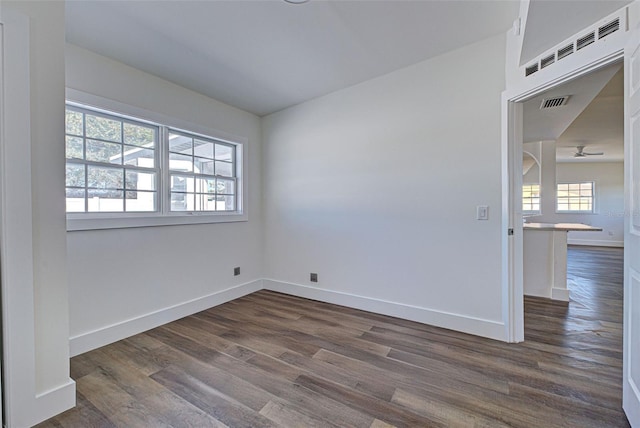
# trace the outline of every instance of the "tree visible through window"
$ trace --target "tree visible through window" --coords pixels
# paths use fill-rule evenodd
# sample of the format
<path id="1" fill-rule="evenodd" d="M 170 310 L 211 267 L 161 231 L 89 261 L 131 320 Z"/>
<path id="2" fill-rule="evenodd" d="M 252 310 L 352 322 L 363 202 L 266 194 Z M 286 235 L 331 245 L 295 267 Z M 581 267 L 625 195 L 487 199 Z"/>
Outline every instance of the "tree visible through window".
<path id="1" fill-rule="evenodd" d="M 66 190 L 67 212 L 153 212 L 158 210 L 157 197 L 157 181 L 158 173 L 157 162 L 158 127 L 132 121 L 126 119 L 68 106 L 66 113 Z"/>
<path id="2" fill-rule="evenodd" d="M 577 183 L 561 183 L 557 184 L 557 212 L 593 212 L 594 206 L 594 182 L 579 182 Z"/>

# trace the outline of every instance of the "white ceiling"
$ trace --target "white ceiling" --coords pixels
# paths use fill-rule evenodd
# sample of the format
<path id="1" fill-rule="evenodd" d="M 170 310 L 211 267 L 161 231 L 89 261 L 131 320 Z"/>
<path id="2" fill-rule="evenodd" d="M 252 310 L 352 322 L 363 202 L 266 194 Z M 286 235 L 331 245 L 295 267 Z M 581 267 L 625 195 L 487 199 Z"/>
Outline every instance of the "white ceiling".
<path id="1" fill-rule="evenodd" d="M 524 142 L 547 141 L 556 141 L 556 157 L 558 162 L 613 162 L 622 161 L 624 157 L 623 110 L 623 72 L 621 64 L 614 64 L 550 90 L 524 103 Z M 542 99 L 570 95 L 568 103 L 564 106 L 540 110 Z M 574 157 L 578 145 L 585 146 L 584 152 L 604 152 L 604 156 Z"/>
<path id="2" fill-rule="evenodd" d="M 556 141 L 557 162 L 593 162 L 624 161 L 624 74 L 621 68 L 598 95 L 565 131 Z M 585 145 L 585 152 L 604 152 L 604 156 L 590 156 L 583 158 L 574 158 L 576 145 Z"/>
<path id="3" fill-rule="evenodd" d="M 524 103 L 523 142 L 529 142 L 557 140 L 592 101 L 605 86 L 621 66 L 615 65 L 597 71 L 557 87 L 538 95 Z M 545 109 L 540 109 L 543 100 L 567 95 L 570 97 L 566 105 Z"/>
<path id="4" fill-rule="evenodd" d="M 508 30 L 518 15 L 519 1 L 412 1 L 398 0 L 376 1 L 313 0 L 296 6 L 279 0 L 230 1 L 67 1 L 66 6 L 66 33 L 67 41 L 255 114 L 264 115 L 390 72 Z"/>
<path id="5" fill-rule="evenodd" d="M 525 64 L 552 47 L 587 27 L 592 25 L 604 17 L 633 2 L 629 0 L 531 0 L 529 4 L 527 19 L 521 54 L 521 65 Z"/>

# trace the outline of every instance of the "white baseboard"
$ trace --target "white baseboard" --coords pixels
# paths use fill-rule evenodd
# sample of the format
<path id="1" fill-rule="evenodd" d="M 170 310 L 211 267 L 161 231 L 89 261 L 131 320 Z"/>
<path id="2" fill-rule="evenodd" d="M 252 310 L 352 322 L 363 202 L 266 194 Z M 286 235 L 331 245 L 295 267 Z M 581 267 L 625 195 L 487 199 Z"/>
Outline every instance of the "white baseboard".
<path id="1" fill-rule="evenodd" d="M 259 279 L 150 313 L 126 320 L 92 331 L 80 334 L 70 338 L 70 355 L 75 356 L 190 315 L 264 289 L 349 307 L 427 324 L 503 341 L 507 340 L 504 323 L 410 305 L 340 292 L 314 288 L 303 285 L 267 279 Z"/>
<path id="2" fill-rule="evenodd" d="M 568 239 L 567 243 L 570 245 L 587 246 L 593 246 L 614 247 L 624 247 L 624 241 L 595 240 L 574 239 Z"/>
<path id="3" fill-rule="evenodd" d="M 131 336 L 204 310 L 233 300 L 262 289 L 262 280 L 258 279 L 247 283 L 236 286 L 214 293 L 169 307 L 165 308 L 92 331 L 80 334 L 70 338 L 70 353 L 72 357 Z"/>
<path id="4" fill-rule="evenodd" d="M 71 378 L 63 384 L 50 390 L 37 394 L 36 399 L 36 405 L 31 408 L 35 411 L 30 413 L 31 420 L 28 426 L 35 425 L 49 418 L 53 415 L 61 413 L 75 406 L 76 402 L 76 384 Z"/>
<path id="5" fill-rule="evenodd" d="M 554 300 L 569 302 L 570 300 L 570 293 L 568 289 L 564 288 L 552 288 L 551 291 L 551 299 Z"/>
<path id="6" fill-rule="evenodd" d="M 418 322 L 502 341 L 507 340 L 505 327 L 504 323 L 434 310 L 426 308 L 334 291 L 315 288 L 303 285 L 268 279 L 263 279 L 264 289 L 334 304 Z"/>

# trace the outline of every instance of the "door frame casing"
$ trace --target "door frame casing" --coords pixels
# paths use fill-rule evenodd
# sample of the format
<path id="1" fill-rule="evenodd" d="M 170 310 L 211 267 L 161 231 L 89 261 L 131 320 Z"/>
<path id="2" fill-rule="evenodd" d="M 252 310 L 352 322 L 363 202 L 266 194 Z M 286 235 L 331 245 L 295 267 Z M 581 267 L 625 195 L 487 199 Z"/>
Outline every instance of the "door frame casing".
<path id="1" fill-rule="evenodd" d="M 634 356 L 637 362 L 638 355 L 632 355 L 634 349 L 632 341 L 638 342 L 636 329 L 639 325 L 633 323 L 634 307 L 638 312 L 636 293 L 638 289 L 634 282 L 640 283 L 640 273 L 637 267 L 637 254 L 640 249 L 640 229 L 635 223 L 635 216 L 640 215 L 636 208 L 634 178 L 637 174 L 637 161 L 640 156 L 637 152 L 633 142 L 639 138 L 635 135 L 633 122 L 637 121 L 640 111 L 639 103 L 640 93 L 640 88 L 638 84 L 637 67 L 632 64 L 640 58 L 640 29 L 636 28 L 629 40 L 625 57 L 625 89 L 624 142 L 625 169 L 624 173 L 625 189 L 624 195 L 625 205 L 624 228 L 625 232 L 624 261 L 623 355 L 623 401 L 622 406 L 629 421 L 632 425 L 640 423 L 640 386 L 634 380 L 631 366 Z"/>
<path id="2" fill-rule="evenodd" d="M 6 426 L 28 426 L 31 421 L 21 403 L 30 404 L 35 398 L 35 354 L 32 226 L 30 120 L 29 42 L 29 22 L 26 16 L 6 8 L 2 8 L 0 18 L 2 34 L 2 69 L 0 73 L 0 112 L 1 116 L 0 149 L 0 244 L 2 299 L 2 317 L 4 413 Z"/>

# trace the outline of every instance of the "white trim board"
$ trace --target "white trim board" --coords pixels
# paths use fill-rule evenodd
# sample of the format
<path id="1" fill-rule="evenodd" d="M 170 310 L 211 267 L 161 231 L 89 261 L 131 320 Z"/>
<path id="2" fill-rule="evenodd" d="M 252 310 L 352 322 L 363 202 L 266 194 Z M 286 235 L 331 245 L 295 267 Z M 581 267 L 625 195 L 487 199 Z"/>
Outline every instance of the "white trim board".
<path id="1" fill-rule="evenodd" d="M 32 203 L 31 176 L 30 54 L 30 24 L 28 15 L 3 7 L 0 11 L 0 204 L 2 214 L 0 218 L 0 248 L 2 286 L 3 398 L 4 423 L 10 427 L 25 427 L 34 425 L 75 405 L 75 382 L 69 378 L 62 380 L 61 384 L 45 391 L 39 391 L 36 382 L 36 371 L 43 368 L 36 365 L 35 353 L 40 351 L 35 336 Z"/>
<path id="2" fill-rule="evenodd" d="M 91 331 L 74 336 L 70 338 L 70 353 L 72 357 L 157 327 L 176 320 L 239 298 L 262 289 L 262 280 L 258 279 L 247 283 L 239 285 L 175 305 Z"/>
<path id="3" fill-rule="evenodd" d="M 52 417 L 52 416 L 60 413 L 62 408 L 70 409 L 76 406 L 76 392 L 75 381 L 70 379 L 67 383 L 61 385 L 55 388 L 44 392 L 37 395 L 36 398 L 37 405 L 32 409 L 36 415 L 34 420 L 43 421 Z"/>
<path id="4" fill-rule="evenodd" d="M 449 329 L 502 341 L 505 341 L 505 328 L 504 323 L 440 311 L 421 307 L 329 290 L 316 288 L 298 284 L 268 279 L 263 279 L 263 285 L 264 289 L 319 301 L 371 312 Z"/>
<path id="5" fill-rule="evenodd" d="M 263 289 L 348 307 L 449 329 L 502 341 L 505 341 L 505 328 L 504 323 L 456 314 L 410 305 L 334 291 L 314 288 L 303 285 L 269 279 L 259 279 L 156 311 L 78 335 L 70 338 L 70 355 L 75 356 L 143 332 L 196 313 L 228 302 Z"/>
<path id="6" fill-rule="evenodd" d="M 620 248 L 624 247 L 624 242 L 622 241 L 595 240 L 574 239 L 568 239 L 567 243 L 570 245 L 585 246 L 591 246 L 614 247 L 620 247 Z"/>

